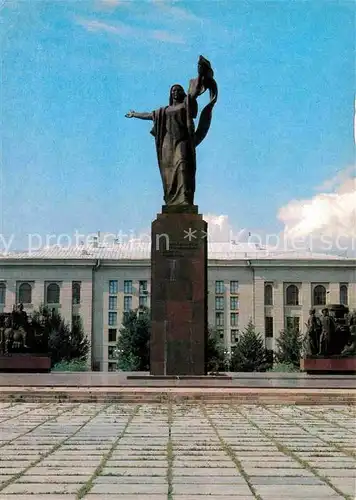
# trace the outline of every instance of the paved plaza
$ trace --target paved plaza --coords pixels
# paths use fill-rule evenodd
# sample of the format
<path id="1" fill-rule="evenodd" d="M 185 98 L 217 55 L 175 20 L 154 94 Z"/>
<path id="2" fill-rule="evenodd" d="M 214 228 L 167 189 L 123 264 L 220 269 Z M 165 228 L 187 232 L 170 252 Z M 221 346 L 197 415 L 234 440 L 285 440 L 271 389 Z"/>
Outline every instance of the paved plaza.
<path id="1" fill-rule="evenodd" d="M 0 500 L 80 500 L 203 500 L 253 500 L 301 499 L 306 500 L 355 499 L 355 467 L 356 409 L 350 406 L 268 406 L 181 404 L 115 404 L 75 403 L 71 404 L 1 403 L 0 408 Z"/>

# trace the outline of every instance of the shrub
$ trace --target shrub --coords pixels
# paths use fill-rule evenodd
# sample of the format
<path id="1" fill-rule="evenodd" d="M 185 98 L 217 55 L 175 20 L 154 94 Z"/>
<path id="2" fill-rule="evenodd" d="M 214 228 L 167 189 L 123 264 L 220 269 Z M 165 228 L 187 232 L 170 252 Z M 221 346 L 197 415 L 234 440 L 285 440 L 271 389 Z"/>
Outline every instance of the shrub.
<path id="1" fill-rule="evenodd" d="M 150 348 L 149 344 L 151 327 L 150 313 L 148 308 L 142 308 L 124 313 L 123 320 L 123 326 L 120 330 L 117 346 L 117 366 L 119 370 L 126 371 L 145 371 L 149 370 L 150 364 Z"/>
<path id="2" fill-rule="evenodd" d="M 276 340 L 276 346 L 275 359 L 277 363 L 290 364 L 294 366 L 299 369 L 300 365 L 300 360 L 303 344 L 303 339 L 299 329 L 289 325 L 286 329 L 281 331 L 279 336 Z"/>
<path id="3" fill-rule="evenodd" d="M 299 370 L 294 364 L 290 363 L 285 363 L 281 362 L 283 363 L 274 363 L 273 367 L 268 370 L 268 372 L 291 373 L 295 372 L 299 372 Z"/>
<path id="4" fill-rule="evenodd" d="M 225 371 L 229 369 L 229 360 L 226 354 L 223 342 L 218 335 L 215 329 L 209 326 L 208 330 L 207 349 L 206 354 L 207 372 L 217 373 L 220 371 Z"/>
<path id="5" fill-rule="evenodd" d="M 90 343 L 84 332 L 81 319 L 76 320 L 73 324 L 71 330 L 69 325 L 61 316 L 59 312 L 55 310 L 51 311 L 46 307 L 42 306 L 32 314 L 32 323 L 35 330 L 43 332 L 43 336 L 48 338 L 48 350 L 51 357 L 52 367 L 62 361 L 81 360 L 86 361 L 90 347 Z"/>
<path id="6" fill-rule="evenodd" d="M 249 323 L 238 339 L 237 345 L 233 349 L 231 357 L 231 370 L 238 372 L 246 372 L 265 371 L 269 366 L 267 359 L 267 351 L 264 344 L 264 341 L 261 335 L 255 331 L 255 327 L 250 319 Z"/>
<path id="7" fill-rule="evenodd" d="M 88 367 L 86 361 L 84 360 L 78 359 L 74 359 L 70 361 L 61 361 L 57 363 L 53 366 L 52 371 L 59 372 L 79 372 L 88 371 Z"/>

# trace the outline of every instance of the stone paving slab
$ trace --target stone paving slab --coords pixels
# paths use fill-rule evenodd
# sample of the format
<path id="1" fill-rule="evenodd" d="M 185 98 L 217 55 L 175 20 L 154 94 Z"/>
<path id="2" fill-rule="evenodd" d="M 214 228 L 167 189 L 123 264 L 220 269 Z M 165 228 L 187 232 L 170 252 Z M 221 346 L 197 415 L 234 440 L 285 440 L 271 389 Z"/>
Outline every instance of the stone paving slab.
<path id="1" fill-rule="evenodd" d="M 356 500 L 356 441 L 355 410 L 348 405 L 309 406 L 206 404 L 175 404 L 167 402 L 163 404 L 100 404 L 96 403 L 14 404 L 0 403 L 0 500 L 139 500 L 278 500 L 282 499 L 325 500 L 333 499 Z"/>

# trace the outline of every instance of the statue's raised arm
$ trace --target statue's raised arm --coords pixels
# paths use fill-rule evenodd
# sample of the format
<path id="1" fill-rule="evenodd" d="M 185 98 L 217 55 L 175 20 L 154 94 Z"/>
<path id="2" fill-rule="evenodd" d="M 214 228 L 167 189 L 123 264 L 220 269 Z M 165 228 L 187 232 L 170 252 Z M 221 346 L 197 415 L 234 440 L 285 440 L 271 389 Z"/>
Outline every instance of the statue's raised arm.
<path id="1" fill-rule="evenodd" d="M 170 89 L 168 106 L 162 107 L 150 113 L 138 113 L 132 110 L 124 116 L 128 118 L 136 118 L 153 121 L 153 127 L 151 133 L 155 139 L 158 162 L 164 190 L 164 198 L 166 205 L 187 206 L 194 204 L 196 165 L 196 146 L 200 144 L 206 136 L 210 127 L 212 115 L 212 110 L 217 100 L 218 92 L 213 70 L 209 61 L 200 55 L 198 63 L 198 76 L 190 81 L 187 95 L 181 85 L 175 84 Z M 200 116 L 198 126 L 196 131 L 194 121 L 198 112 L 197 98 L 207 90 L 210 94 L 210 101 L 204 108 Z"/>

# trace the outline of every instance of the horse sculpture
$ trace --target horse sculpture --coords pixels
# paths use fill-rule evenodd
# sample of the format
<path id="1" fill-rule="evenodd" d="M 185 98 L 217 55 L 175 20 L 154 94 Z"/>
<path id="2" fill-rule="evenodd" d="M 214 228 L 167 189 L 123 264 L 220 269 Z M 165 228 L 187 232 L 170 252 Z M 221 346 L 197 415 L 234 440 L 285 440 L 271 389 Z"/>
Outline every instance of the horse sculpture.
<path id="1" fill-rule="evenodd" d="M 25 329 L 21 326 L 15 330 L 13 327 L 12 321 L 10 317 L 6 317 L 4 325 L 0 330 L 0 353 L 6 355 L 10 353 L 13 349 L 20 350 L 21 348 L 28 349 L 26 342 L 27 333 L 26 333 Z"/>

